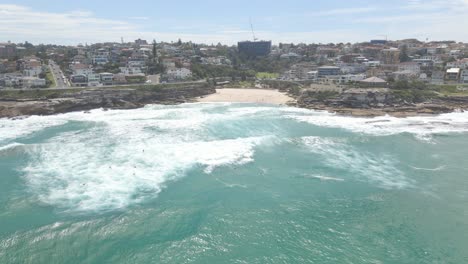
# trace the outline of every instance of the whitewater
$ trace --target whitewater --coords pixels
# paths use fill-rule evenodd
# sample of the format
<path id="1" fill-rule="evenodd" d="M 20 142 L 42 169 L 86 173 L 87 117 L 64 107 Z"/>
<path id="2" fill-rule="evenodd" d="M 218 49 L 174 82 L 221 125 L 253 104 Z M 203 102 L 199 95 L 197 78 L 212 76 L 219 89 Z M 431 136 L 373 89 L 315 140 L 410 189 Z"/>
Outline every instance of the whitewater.
<path id="1" fill-rule="evenodd" d="M 173 106 L 150 105 L 136 110 L 94 110 L 87 113 L 77 112 L 51 116 L 34 116 L 15 119 L 0 119 L 0 263 L 320 263 L 465 263 L 468 257 L 464 248 L 468 247 L 468 213 L 466 206 L 468 197 L 468 112 L 461 112 L 433 116 L 356 118 L 320 111 L 265 105 L 229 103 L 195 103 Z"/>

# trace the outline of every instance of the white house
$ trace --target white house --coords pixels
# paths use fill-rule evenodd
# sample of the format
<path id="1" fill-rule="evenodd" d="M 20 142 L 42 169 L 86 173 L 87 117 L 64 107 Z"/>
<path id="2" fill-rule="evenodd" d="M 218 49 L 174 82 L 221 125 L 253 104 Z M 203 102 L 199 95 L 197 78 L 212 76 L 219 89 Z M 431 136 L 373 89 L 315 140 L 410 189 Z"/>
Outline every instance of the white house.
<path id="1" fill-rule="evenodd" d="M 171 69 L 167 70 L 167 74 L 170 80 L 171 79 L 186 79 L 192 77 L 192 71 L 186 68 L 174 68 L 176 69 Z"/>
<path id="2" fill-rule="evenodd" d="M 339 83 L 342 84 L 344 84 L 352 82 L 358 82 L 363 80 L 366 79 L 366 75 L 364 74 L 348 74 L 344 75 L 341 75 L 339 79 Z"/>
<path id="3" fill-rule="evenodd" d="M 92 73 L 94 74 L 88 74 L 87 76 L 88 86 L 93 87 L 100 86 L 101 77 L 100 74 L 96 74 Z"/>
<path id="4" fill-rule="evenodd" d="M 22 86 L 26 88 L 43 87 L 47 86 L 46 85 L 46 81 L 47 80 L 34 77 L 24 77 L 20 80 L 22 81 Z"/>
<path id="5" fill-rule="evenodd" d="M 134 75 L 141 74 L 143 73 L 140 67 L 133 67 L 127 66 L 129 67 L 120 67 L 121 74 L 122 73 L 126 75 Z"/>
<path id="6" fill-rule="evenodd" d="M 415 73 L 419 73 L 421 69 L 421 66 L 416 62 L 403 62 L 405 63 L 400 63 L 398 66 L 398 71 L 409 71 Z"/>
<path id="7" fill-rule="evenodd" d="M 310 71 L 308 72 L 307 73 L 307 79 L 310 80 L 316 81 L 318 78 L 318 71 Z"/>
<path id="8" fill-rule="evenodd" d="M 24 63 L 23 75 L 27 77 L 38 77 L 42 72 L 43 71 L 41 62 L 40 62 L 36 60 L 31 60 Z"/>
<path id="9" fill-rule="evenodd" d="M 111 85 L 113 84 L 114 74 L 110 73 L 100 73 L 100 77 L 101 83 L 107 85 Z"/>
<path id="10" fill-rule="evenodd" d="M 93 69 L 88 65 L 79 63 L 80 64 L 72 64 L 70 67 L 73 73 L 73 75 L 83 75 L 87 76 L 93 73 Z"/>

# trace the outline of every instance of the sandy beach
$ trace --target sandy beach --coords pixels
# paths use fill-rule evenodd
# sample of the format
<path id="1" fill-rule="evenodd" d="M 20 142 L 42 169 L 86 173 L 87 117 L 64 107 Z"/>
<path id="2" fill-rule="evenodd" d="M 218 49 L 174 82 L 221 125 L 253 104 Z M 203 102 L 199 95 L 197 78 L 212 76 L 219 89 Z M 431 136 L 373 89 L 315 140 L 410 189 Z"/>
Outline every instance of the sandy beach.
<path id="1" fill-rule="evenodd" d="M 227 88 L 223 89 L 217 89 L 217 93 L 198 99 L 199 102 L 228 102 L 251 103 L 258 103 L 271 104 L 284 105 L 294 99 L 282 93 L 277 90 L 255 89 L 242 89 Z"/>

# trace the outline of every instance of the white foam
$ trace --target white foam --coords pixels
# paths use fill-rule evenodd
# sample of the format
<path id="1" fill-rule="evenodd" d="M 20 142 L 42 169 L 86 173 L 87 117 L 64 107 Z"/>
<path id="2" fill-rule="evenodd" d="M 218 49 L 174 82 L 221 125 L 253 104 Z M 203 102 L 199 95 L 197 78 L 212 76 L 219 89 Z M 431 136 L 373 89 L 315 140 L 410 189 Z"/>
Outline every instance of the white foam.
<path id="1" fill-rule="evenodd" d="M 93 129 L 85 133 L 76 134 L 64 133 L 44 144 L 29 149 L 31 156 L 36 158 L 25 170 L 27 184 L 43 203 L 55 206 L 67 211 L 99 211 L 120 209 L 155 196 L 164 188 L 168 181 L 184 176 L 187 170 L 199 165 L 203 167 L 205 173 L 210 173 L 217 167 L 230 164 L 239 165 L 252 161 L 255 147 L 266 138 L 243 138 L 228 140 L 204 141 L 189 141 L 184 140 L 185 135 L 147 133 L 137 125 L 135 130 L 130 124 L 121 126 L 127 122 L 114 120 L 112 125 Z"/>
<path id="2" fill-rule="evenodd" d="M 15 143 L 8 144 L 4 146 L 0 146 L 0 152 L 6 151 L 14 149 L 18 147 L 24 146 L 24 144 L 13 142 Z"/>
<path id="3" fill-rule="evenodd" d="M 310 178 L 317 179 L 323 181 L 336 181 L 341 182 L 345 181 L 344 179 L 340 178 L 326 176 L 318 175 L 308 175 L 305 177 Z"/>
<path id="4" fill-rule="evenodd" d="M 353 177 L 359 180 L 363 180 L 378 184 L 381 188 L 394 189 L 392 188 L 400 189 L 412 186 L 412 181 L 406 178 L 403 172 L 397 168 L 397 162 L 393 157 L 384 155 L 378 156 L 358 150 L 343 142 L 341 139 L 335 140 L 329 138 L 309 137 L 303 137 L 303 142 L 310 152 L 320 155 L 326 164 L 333 168 L 337 168 L 352 173 Z"/>
<path id="5" fill-rule="evenodd" d="M 430 131 L 465 131 L 468 118 L 468 113 L 457 113 L 431 117 L 422 117 L 410 119 L 396 119 L 389 117 L 371 118 L 354 118 L 338 116 L 324 112 L 285 107 L 255 107 L 248 105 L 229 108 L 230 104 L 199 103 L 174 106 L 151 105 L 141 109 L 104 111 L 100 109 L 93 110 L 88 114 L 78 112 L 46 117 L 36 116 L 16 120 L 0 119 L 0 144 L 5 150 L 18 147 L 12 142 L 15 138 L 26 136 L 50 127 L 58 126 L 75 121 L 87 122 L 87 126 L 83 130 L 64 133 L 24 149 L 30 154 L 32 162 L 24 169 L 26 183 L 41 202 L 70 211 L 90 211 L 119 209 L 143 201 L 149 197 L 154 197 L 164 188 L 168 181 L 184 176 L 189 169 L 199 166 L 206 173 L 212 173 L 218 166 L 247 164 L 253 160 L 256 146 L 277 140 L 272 132 L 258 133 L 259 137 L 253 137 L 221 140 L 205 131 L 214 122 L 229 121 L 250 116 L 271 118 L 284 117 L 322 126 L 345 128 L 352 131 L 379 135 L 405 132 L 424 133 L 423 127 L 431 124 L 434 128 Z M 377 157 L 367 153 L 361 153 L 344 143 L 329 139 L 305 138 L 304 143 L 310 146 L 311 151 L 322 155 L 329 165 L 353 172 L 361 178 L 375 182 L 388 188 L 402 188 L 411 184 L 395 166 L 395 161 L 390 157 Z"/>
<path id="6" fill-rule="evenodd" d="M 306 122 L 314 125 L 326 127 L 341 128 L 354 132 L 382 136 L 406 133 L 415 134 L 418 138 L 427 140 L 432 134 L 457 133 L 468 132 L 468 112 L 460 112 L 445 114 L 434 116 L 419 116 L 403 118 L 398 118 L 389 116 L 385 116 L 372 118 L 348 117 L 325 112 L 310 111 L 308 112 L 299 112 L 287 115 L 287 117 L 297 120 L 301 122 Z"/>
<path id="7" fill-rule="evenodd" d="M 412 166 L 408 166 L 411 168 L 415 170 L 428 171 L 440 171 L 445 169 L 447 167 L 445 166 L 440 166 L 436 168 L 423 168 Z"/>

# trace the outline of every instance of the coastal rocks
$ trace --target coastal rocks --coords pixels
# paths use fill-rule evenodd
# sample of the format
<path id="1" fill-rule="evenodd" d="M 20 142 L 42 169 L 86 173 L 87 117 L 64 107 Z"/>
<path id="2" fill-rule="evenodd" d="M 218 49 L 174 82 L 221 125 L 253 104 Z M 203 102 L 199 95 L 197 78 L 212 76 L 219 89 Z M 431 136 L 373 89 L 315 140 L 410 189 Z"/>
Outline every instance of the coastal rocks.
<path id="1" fill-rule="evenodd" d="M 161 88 L 157 87 L 152 89 L 139 88 L 131 89 L 115 88 L 87 89 L 78 91 L 62 93 L 58 99 L 54 94 L 53 98 L 38 98 L 16 100 L 0 101 L 0 118 L 33 115 L 49 115 L 77 111 L 86 111 L 97 108 L 114 109 L 132 109 L 142 107 L 147 104 L 174 104 L 183 103 L 199 97 L 208 95 L 216 92 L 215 88 L 203 83 L 198 84 L 192 84 L 181 87 L 167 87 Z"/>
<path id="2" fill-rule="evenodd" d="M 468 109 L 468 97 L 442 97 L 417 104 L 405 101 L 401 101 L 394 97 L 390 90 L 381 88 L 375 89 L 348 89 L 340 92 L 330 91 L 305 90 L 297 99 L 297 106 L 304 108 L 328 111 L 346 115 L 371 117 L 375 116 L 390 115 L 401 117 L 411 116 L 425 114 L 439 114 Z"/>

